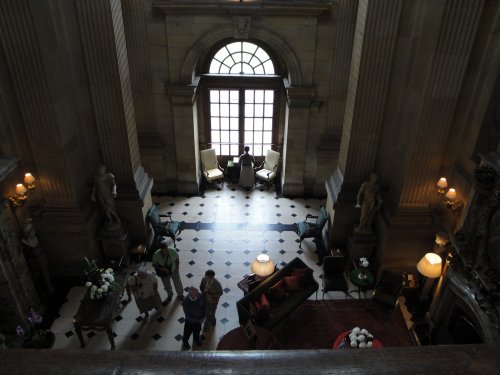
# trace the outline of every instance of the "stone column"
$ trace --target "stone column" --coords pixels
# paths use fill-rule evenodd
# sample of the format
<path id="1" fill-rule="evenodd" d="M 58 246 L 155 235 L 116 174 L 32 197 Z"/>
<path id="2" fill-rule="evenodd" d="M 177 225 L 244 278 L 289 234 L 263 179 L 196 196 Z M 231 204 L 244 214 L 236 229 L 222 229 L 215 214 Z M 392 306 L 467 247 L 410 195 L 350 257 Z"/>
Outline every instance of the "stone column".
<path id="1" fill-rule="evenodd" d="M 94 159 L 93 153 L 85 155 L 90 151 L 82 141 L 86 133 L 78 127 L 86 122 L 75 115 L 75 97 L 78 91 L 71 75 L 72 61 L 68 58 L 66 40 L 61 40 L 59 17 L 56 8 L 48 7 L 42 2 L 34 0 L 9 0 L 0 2 L 0 42 L 8 75 L 4 74 L 18 102 L 4 101 L 11 113 L 19 112 L 22 121 L 15 130 L 17 134 L 11 136 L 13 152 L 22 157 L 21 165 L 32 172 L 36 179 L 36 190 L 29 202 L 37 211 L 33 218 L 42 247 L 46 249 L 51 269 L 59 274 L 68 273 L 74 275 L 74 268 L 79 268 L 84 255 L 94 258 L 98 253 L 95 238 L 96 217 L 88 204 L 89 191 L 87 187 L 86 163 L 91 163 Z M 18 133 L 23 135 L 23 149 L 17 144 Z M 84 94 L 77 99 L 85 103 Z M 71 19 L 72 14 L 68 13 L 63 16 Z M 71 251 L 67 250 L 71 243 Z"/>
<path id="2" fill-rule="evenodd" d="M 76 5 L 84 54 L 90 84 L 90 88 L 103 162 L 109 171 L 115 175 L 117 186 L 117 207 L 120 217 L 128 223 L 132 242 L 144 242 L 147 237 L 144 221 L 147 210 L 151 205 L 151 194 L 152 181 L 148 176 L 141 164 L 137 134 L 134 107 L 121 5 L 121 0 L 77 0 Z"/>
<path id="3" fill-rule="evenodd" d="M 196 93 L 197 83 L 191 85 L 167 84 L 166 89 L 172 105 L 172 116 L 174 128 L 175 147 L 177 170 L 177 191 L 189 194 L 195 194 L 199 192 L 200 178 L 199 144 L 198 131 L 196 97 Z"/>
<path id="4" fill-rule="evenodd" d="M 311 101 L 316 91 L 311 87 L 287 87 L 287 102 L 285 118 L 285 123 L 284 140 L 282 160 L 282 191 L 284 196 L 301 196 L 304 192 L 304 174 L 308 131 L 309 126 Z"/>
<path id="5" fill-rule="evenodd" d="M 345 244 L 349 229 L 359 218 L 359 212 L 354 209 L 357 191 L 364 180 L 368 179 L 370 172 L 374 171 L 386 100 L 402 3 L 396 0 L 361 0 L 359 1 L 347 96 L 344 115 L 338 169 L 327 183 L 328 202 L 333 202 L 332 225 L 329 233 L 333 244 Z"/>
<path id="6" fill-rule="evenodd" d="M 480 45 L 474 46 L 484 6 L 483 0 L 472 2 L 428 2 L 415 10 L 423 12 L 421 18 L 428 21 L 424 24 L 416 22 L 414 26 L 416 30 L 414 59 L 405 94 L 406 100 L 402 103 L 401 113 L 406 153 L 405 158 L 394 158 L 392 162 L 393 169 L 399 170 L 401 174 L 390 198 L 395 209 L 390 229 L 384 224 L 382 229 L 383 235 L 379 261 L 389 267 L 393 264 L 401 265 L 403 260 L 408 263 L 403 265 L 411 269 L 426 252 L 432 249 L 433 239 L 439 224 L 433 222 L 429 210 L 429 204 L 437 201 L 436 182 L 442 174 L 450 179 L 454 151 L 446 148 L 450 137 L 454 138 L 458 115 L 462 109 L 458 109 L 457 105 L 463 96 L 463 82 L 474 48 L 482 49 Z M 405 248 L 405 255 L 394 250 Z M 463 200 L 465 191 L 458 191 Z M 446 170 L 442 167 L 446 162 Z"/>

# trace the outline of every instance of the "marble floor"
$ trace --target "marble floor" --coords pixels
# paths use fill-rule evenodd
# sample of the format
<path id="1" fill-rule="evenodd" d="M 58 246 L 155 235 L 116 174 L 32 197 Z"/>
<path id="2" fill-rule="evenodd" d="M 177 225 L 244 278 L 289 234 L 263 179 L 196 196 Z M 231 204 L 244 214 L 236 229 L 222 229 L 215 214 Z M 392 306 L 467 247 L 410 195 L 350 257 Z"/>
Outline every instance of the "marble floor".
<path id="1" fill-rule="evenodd" d="M 214 350 L 224 334 L 239 326 L 236 303 L 244 294 L 236 285 L 244 277 L 250 273 L 250 263 L 261 253 L 267 253 L 279 268 L 298 256 L 314 271 L 314 275 L 320 285 L 319 298 L 321 298 L 321 271 L 315 251 L 316 247 L 312 239 L 305 239 L 300 250 L 294 224 L 305 219 L 307 214 L 317 215 L 324 201 L 317 199 L 302 199 L 278 198 L 272 189 L 262 191 L 255 189 L 248 192 L 235 185 L 226 185 L 220 190 L 207 190 L 204 196 L 187 197 L 177 196 L 153 197 L 161 213 L 171 213 L 174 220 L 185 221 L 185 227 L 177 241 L 181 278 L 186 291 L 190 285 L 198 287 L 206 269 L 213 269 L 224 290 L 216 313 L 217 323 L 206 336 L 201 347 L 193 346 L 193 350 Z M 153 312 L 147 321 L 143 321 L 134 301 L 123 306 L 112 327 L 115 338 L 116 349 L 182 351 L 183 313 L 181 303 L 175 299 L 160 312 Z M 55 349 L 75 349 L 81 347 L 73 328 L 72 320 L 85 293 L 85 286 L 71 288 L 51 329 L 56 335 Z M 87 350 L 109 349 L 110 345 L 105 332 L 83 332 Z M 324 299 L 345 298 L 344 293 L 328 292 Z M 166 299 L 166 292 L 160 287 L 161 300 Z M 146 264 L 152 270 L 151 263 Z M 311 299 L 317 298 L 313 293 Z"/>

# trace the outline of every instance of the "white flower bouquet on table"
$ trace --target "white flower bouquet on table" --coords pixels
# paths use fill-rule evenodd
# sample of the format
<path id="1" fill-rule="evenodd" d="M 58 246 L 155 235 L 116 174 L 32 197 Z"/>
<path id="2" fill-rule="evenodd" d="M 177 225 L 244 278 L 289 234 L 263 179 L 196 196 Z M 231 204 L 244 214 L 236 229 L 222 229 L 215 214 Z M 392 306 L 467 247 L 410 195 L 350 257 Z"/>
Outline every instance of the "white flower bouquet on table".
<path id="1" fill-rule="evenodd" d="M 93 300 L 100 299 L 107 295 L 114 287 L 114 276 L 112 268 L 99 268 L 95 260 L 90 260 L 85 257 L 87 268 L 84 272 L 87 280 L 85 285 L 89 290 L 89 297 Z"/>
<path id="2" fill-rule="evenodd" d="M 361 329 L 360 327 L 354 327 L 349 334 L 350 346 L 353 348 L 369 348 L 373 347 L 373 342 L 374 336 L 365 329 Z"/>

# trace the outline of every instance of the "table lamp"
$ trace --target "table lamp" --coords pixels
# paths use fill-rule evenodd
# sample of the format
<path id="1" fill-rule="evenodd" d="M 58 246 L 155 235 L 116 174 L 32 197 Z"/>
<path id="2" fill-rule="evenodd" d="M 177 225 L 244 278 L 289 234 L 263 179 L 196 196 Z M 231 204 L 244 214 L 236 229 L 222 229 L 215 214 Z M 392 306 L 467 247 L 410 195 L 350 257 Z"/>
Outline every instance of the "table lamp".
<path id="1" fill-rule="evenodd" d="M 427 300 L 431 299 L 430 292 L 433 286 L 435 279 L 441 276 L 442 266 L 442 260 L 440 256 L 434 253 L 427 253 L 422 258 L 417 265 L 417 269 L 422 276 L 423 276 L 422 287 L 420 295 L 420 301 L 427 299 Z"/>
<path id="2" fill-rule="evenodd" d="M 257 258 L 252 262 L 251 267 L 251 271 L 257 276 L 260 278 L 264 278 L 270 275 L 274 272 L 275 267 L 273 262 L 270 259 L 268 255 L 264 254 L 261 254 L 257 256 Z"/>

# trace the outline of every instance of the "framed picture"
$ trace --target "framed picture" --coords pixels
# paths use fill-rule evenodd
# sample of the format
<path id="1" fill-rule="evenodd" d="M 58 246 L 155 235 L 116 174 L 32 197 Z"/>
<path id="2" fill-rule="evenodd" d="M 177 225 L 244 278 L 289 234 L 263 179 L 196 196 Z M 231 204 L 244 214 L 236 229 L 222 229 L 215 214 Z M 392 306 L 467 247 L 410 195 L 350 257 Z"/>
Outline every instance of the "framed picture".
<path id="1" fill-rule="evenodd" d="M 248 340 L 251 340 L 255 338 L 256 336 L 256 331 L 254 326 L 250 319 L 249 319 L 243 327 L 243 330 Z"/>

